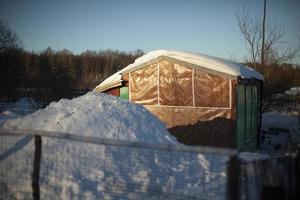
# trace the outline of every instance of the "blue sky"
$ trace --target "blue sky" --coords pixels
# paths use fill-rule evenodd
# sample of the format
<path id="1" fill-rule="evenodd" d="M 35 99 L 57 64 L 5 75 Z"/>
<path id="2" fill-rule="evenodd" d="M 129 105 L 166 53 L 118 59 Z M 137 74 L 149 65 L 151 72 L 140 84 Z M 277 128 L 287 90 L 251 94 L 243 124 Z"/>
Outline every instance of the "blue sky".
<path id="1" fill-rule="evenodd" d="M 86 50 L 113 49 L 124 51 L 129 51 L 142 48 L 145 52 L 158 49 L 170 49 L 183 50 L 202 53 L 234 60 L 242 60 L 248 55 L 245 43 L 237 25 L 236 14 L 246 7 L 251 15 L 260 17 L 262 13 L 263 0 L 177 0 L 80 0 L 42 0 L 38 1 L 28 0 L 0 0 L 0 18 L 7 20 L 10 25 L 20 36 L 23 41 L 25 49 L 39 51 L 51 46 L 55 50 L 66 48 L 75 53 L 79 53 Z M 272 21 L 283 27 L 286 33 L 285 41 L 295 45 L 295 41 L 300 41 L 300 0 L 268 0 L 268 18 Z M 300 63 L 299 56 L 294 62 Z"/>

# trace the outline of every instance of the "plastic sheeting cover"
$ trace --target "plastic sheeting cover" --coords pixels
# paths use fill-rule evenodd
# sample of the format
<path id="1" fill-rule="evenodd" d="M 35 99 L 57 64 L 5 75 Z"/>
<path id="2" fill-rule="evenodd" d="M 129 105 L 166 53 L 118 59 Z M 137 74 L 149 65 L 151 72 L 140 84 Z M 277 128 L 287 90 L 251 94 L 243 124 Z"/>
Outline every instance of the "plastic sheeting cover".
<path id="1" fill-rule="evenodd" d="M 192 79 L 192 69 L 169 62 L 165 61 L 161 61 L 159 71 L 159 105 L 182 106 L 193 106 Z"/>
<path id="2" fill-rule="evenodd" d="M 131 72 L 129 76 L 129 85 L 131 101 L 142 104 L 151 112 L 166 124 L 167 128 L 182 142 L 186 144 L 200 144 L 213 145 L 225 147 L 234 147 L 235 143 L 236 111 L 236 91 L 237 81 L 205 72 L 199 69 L 187 67 L 170 61 L 163 60 L 149 65 L 136 71 Z M 223 140 L 215 140 L 216 137 L 221 137 Z"/>
<path id="3" fill-rule="evenodd" d="M 230 107 L 229 93 L 230 87 L 230 82 L 228 79 L 218 76 L 212 75 L 197 69 L 195 69 L 194 72 L 194 79 L 195 101 L 195 105 L 198 107 Z"/>
<path id="4" fill-rule="evenodd" d="M 147 109 L 155 115 L 166 124 L 167 128 L 169 128 L 177 126 L 182 126 L 196 123 L 199 121 L 207 121 L 212 120 L 217 117 L 219 117 L 229 119 L 235 119 L 235 113 L 231 111 L 233 110 L 227 109 L 202 108 L 184 107 L 171 107 L 165 106 L 167 107 L 157 106 L 145 106 Z"/>
<path id="5" fill-rule="evenodd" d="M 157 63 L 156 63 L 149 65 L 149 66 L 130 73 L 129 80 L 130 96 L 130 100 L 133 102 L 145 105 L 152 105 L 157 104 L 158 98 L 157 81 L 158 83 Z"/>

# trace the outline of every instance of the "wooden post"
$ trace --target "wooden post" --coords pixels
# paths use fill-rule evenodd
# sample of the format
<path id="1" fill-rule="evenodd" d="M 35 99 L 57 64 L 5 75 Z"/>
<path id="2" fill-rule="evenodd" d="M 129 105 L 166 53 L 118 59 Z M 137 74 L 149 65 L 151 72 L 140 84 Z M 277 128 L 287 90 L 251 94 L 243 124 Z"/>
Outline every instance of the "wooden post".
<path id="1" fill-rule="evenodd" d="M 40 167 L 41 157 L 42 145 L 42 141 L 41 136 L 35 135 L 37 136 L 34 136 L 35 149 L 34 156 L 33 168 L 32 179 L 32 191 L 33 199 L 35 200 L 39 200 L 40 198 L 39 178 L 40 174 Z"/>
<path id="2" fill-rule="evenodd" d="M 241 172 L 240 169 L 240 163 L 239 159 L 237 155 L 230 157 L 227 168 L 227 185 L 226 196 L 228 200 L 238 200 L 240 197 L 240 183 L 239 181 Z"/>
<path id="3" fill-rule="evenodd" d="M 261 54 L 261 66 L 263 67 L 265 63 L 265 23 L 266 19 L 265 21 L 266 17 L 266 0 L 264 0 L 264 7 L 263 18 L 262 33 L 262 39 Z"/>
<path id="4" fill-rule="evenodd" d="M 296 199 L 300 197 L 300 144 L 298 144 L 296 157 L 295 160 L 294 165 L 295 165 L 294 167 L 296 168 L 294 168 L 296 176 L 295 175 L 296 181 L 295 179 L 296 184 L 295 189 L 295 198 L 296 196 L 295 200 Z"/>

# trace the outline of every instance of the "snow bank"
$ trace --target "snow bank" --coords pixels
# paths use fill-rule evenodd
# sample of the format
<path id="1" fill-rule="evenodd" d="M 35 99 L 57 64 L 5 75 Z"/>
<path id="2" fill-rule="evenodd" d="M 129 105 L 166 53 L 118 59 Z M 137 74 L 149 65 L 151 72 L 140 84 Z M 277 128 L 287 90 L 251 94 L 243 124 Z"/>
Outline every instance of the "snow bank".
<path id="1" fill-rule="evenodd" d="M 36 102 L 34 99 L 27 97 L 23 98 L 21 98 L 16 101 L 17 102 L 11 103 L 6 103 L 0 102 L 0 124 L 9 119 L 11 119 L 28 114 L 29 114 L 35 111 L 39 108 L 41 107 L 41 103 Z"/>
<path id="2" fill-rule="evenodd" d="M 300 86 L 296 87 L 290 88 L 290 90 L 285 91 L 285 94 L 288 95 L 292 96 L 296 96 L 300 94 Z"/>
<path id="3" fill-rule="evenodd" d="M 150 143 L 177 143 L 175 138 L 167 132 L 164 124 L 146 109 L 143 106 L 131 103 L 112 96 L 91 92 L 79 97 L 71 100 L 63 99 L 58 102 L 54 102 L 44 109 L 39 110 L 30 115 L 7 121 L 3 124 L 3 129 L 23 129 L 32 130 L 55 131 L 90 136 L 105 138 L 109 138 L 121 140 L 145 142 Z"/>
<path id="4" fill-rule="evenodd" d="M 15 113 L 19 115 L 24 115 L 32 112 L 39 108 L 41 105 L 33 99 L 29 97 L 25 97 L 17 100 L 16 102 L 12 103 L 0 103 L 0 105 L 1 111 L 5 110 L 6 111 L 10 111 Z"/>
<path id="5" fill-rule="evenodd" d="M 224 199 L 226 190 L 226 167 L 229 156 L 214 154 L 203 154 L 195 152 L 162 151 L 154 149 L 88 143 L 62 139 L 42 137 L 42 156 L 40 170 L 40 183 L 41 199 L 185 199 Z M 29 115 L 5 122 L 3 127 L 7 129 L 28 129 L 65 132 L 76 134 L 125 140 L 164 144 L 168 143 L 177 144 L 174 138 L 168 134 L 163 123 L 140 105 L 133 104 L 116 97 L 91 92 L 74 100 L 63 100 L 51 104 L 46 108 Z M 3 195 L 3 199 L 29 199 L 31 195 L 31 184 L 32 166 L 34 151 L 34 142 L 32 136 L 1 136 L 0 149 L 0 191 Z"/>
<path id="6" fill-rule="evenodd" d="M 261 138 L 261 153 L 267 153 L 273 155 L 283 155 L 294 149 L 289 149 L 290 144 L 296 144 L 300 142 L 300 116 L 296 114 L 287 112 L 283 112 L 279 113 L 275 112 L 268 112 L 262 114 L 262 125 L 261 129 L 262 133 Z"/>
<path id="7" fill-rule="evenodd" d="M 268 112 L 262 114 L 262 128 L 260 129 L 268 131 L 270 128 L 290 130 L 292 126 L 299 126 L 299 121 L 298 117 L 300 116 L 294 115 L 283 114 L 277 113 Z"/>
<path id="8" fill-rule="evenodd" d="M 265 160 L 270 159 L 270 155 L 266 154 L 255 153 L 247 152 L 241 152 L 240 154 L 239 152 L 239 157 L 242 161 L 246 162 L 258 160 Z"/>

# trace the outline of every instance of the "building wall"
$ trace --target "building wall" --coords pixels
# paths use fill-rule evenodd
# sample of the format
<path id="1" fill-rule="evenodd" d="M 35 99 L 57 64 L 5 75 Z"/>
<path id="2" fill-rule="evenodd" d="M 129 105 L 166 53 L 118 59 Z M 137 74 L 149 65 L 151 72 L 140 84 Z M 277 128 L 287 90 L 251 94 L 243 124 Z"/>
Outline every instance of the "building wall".
<path id="1" fill-rule="evenodd" d="M 129 87 L 129 100 L 136 103 L 142 104 L 150 111 L 163 121 L 172 134 L 176 136 L 180 141 L 187 144 L 202 145 L 209 145 L 225 147 L 234 147 L 236 143 L 235 139 L 236 123 L 236 89 L 237 81 L 221 75 L 212 74 L 201 69 L 191 68 L 180 63 L 172 62 L 165 60 L 161 60 L 138 70 L 128 73 Z"/>
<path id="2" fill-rule="evenodd" d="M 113 88 L 106 91 L 105 92 L 106 94 L 114 96 L 120 96 L 120 89 L 118 86 L 117 88 Z"/>

